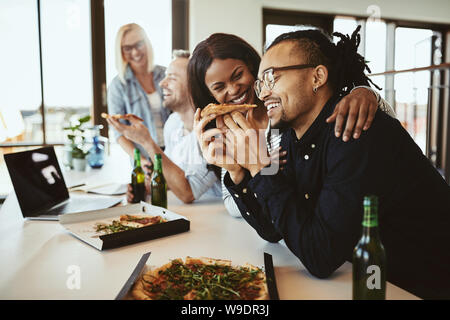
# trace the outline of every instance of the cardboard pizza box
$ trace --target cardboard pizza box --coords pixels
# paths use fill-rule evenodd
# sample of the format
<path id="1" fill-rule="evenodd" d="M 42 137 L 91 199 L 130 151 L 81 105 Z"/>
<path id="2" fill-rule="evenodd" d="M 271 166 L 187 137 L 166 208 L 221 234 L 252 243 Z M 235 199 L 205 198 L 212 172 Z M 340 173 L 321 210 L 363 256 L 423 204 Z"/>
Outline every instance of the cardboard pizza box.
<path id="1" fill-rule="evenodd" d="M 135 268 L 130 276 L 116 297 L 115 300 L 131 300 L 133 299 L 131 295 L 131 290 L 136 282 L 142 275 L 148 271 L 150 267 L 147 263 L 149 259 L 151 252 L 150 252 L 143 254 Z"/>
<path id="2" fill-rule="evenodd" d="M 150 266 L 148 263 L 150 259 L 151 252 L 143 254 L 132 273 L 119 292 L 114 300 L 133 300 L 131 293 L 131 291 L 135 284 L 141 277 L 145 273 L 156 266 Z M 277 288 L 274 269 L 272 255 L 264 251 L 264 266 L 263 270 L 266 276 L 266 282 L 269 294 L 269 300 L 279 300 L 278 290 Z M 185 258 L 179 257 L 183 260 Z"/>
<path id="3" fill-rule="evenodd" d="M 99 210 L 59 215 L 59 222 L 63 227 L 77 238 L 99 250 L 104 250 L 150 240 L 189 231 L 190 227 L 190 221 L 185 217 L 164 208 L 141 202 L 141 203 Z M 115 220 L 119 220 L 121 215 L 140 215 L 159 216 L 169 221 L 130 230 L 107 234 L 96 232 L 96 227 L 97 223 L 104 223 L 108 224 Z"/>

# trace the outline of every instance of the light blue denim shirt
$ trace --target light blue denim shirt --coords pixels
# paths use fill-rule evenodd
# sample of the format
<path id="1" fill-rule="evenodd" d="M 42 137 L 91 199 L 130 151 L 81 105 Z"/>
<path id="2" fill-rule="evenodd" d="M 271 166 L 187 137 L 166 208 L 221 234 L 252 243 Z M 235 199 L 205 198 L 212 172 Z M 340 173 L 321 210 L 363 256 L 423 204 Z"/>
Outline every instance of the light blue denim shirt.
<path id="1" fill-rule="evenodd" d="M 124 76 L 125 84 L 121 82 L 118 76 L 113 79 L 108 89 L 108 113 L 113 114 L 125 114 L 129 113 L 134 114 L 142 118 L 149 131 L 152 138 L 157 142 L 157 134 L 153 119 L 151 112 L 149 100 L 146 93 L 135 76 L 131 68 L 128 65 Z M 159 83 L 165 76 L 165 67 L 155 65 L 153 72 L 153 77 L 155 88 L 161 97 L 162 98 L 162 89 L 159 85 Z M 161 118 L 164 124 L 171 112 L 163 106 L 161 109 Z M 148 155 L 144 148 L 138 144 L 134 143 L 135 146 L 140 149 L 141 153 L 144 157 L 148 157 Z M 112 128 L 116 141 L 122 135 Z M 124 123 L 129 124 L 129 122 L 125 120 L 119 120 Z"/>

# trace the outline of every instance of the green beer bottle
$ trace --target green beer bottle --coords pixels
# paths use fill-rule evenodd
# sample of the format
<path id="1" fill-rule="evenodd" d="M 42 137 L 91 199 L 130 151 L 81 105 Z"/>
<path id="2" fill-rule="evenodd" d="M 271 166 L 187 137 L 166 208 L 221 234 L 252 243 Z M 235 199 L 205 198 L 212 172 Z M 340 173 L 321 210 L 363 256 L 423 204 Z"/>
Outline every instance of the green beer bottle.
<path id="1" fill-rule="evenodd" d="M 151 201 L 152 205 L 159 206 L 167 209 L 167 184 L 162 171 L 162 158 L 160 154 L 155 154 L 155 158 L 154 169 L 151 181 Z"/>
<path id="2" fill-rule="evenodd" d="M 353 300 L 384 300 L 386 295 L 386 257 L 384 248 L 379 238 L 378 225 L 378 200 L 376 196 L 364 196 L 364 214 L 362 223 L 363 229 L 361 237 L 353 252 Z"/>
<path id="3" fill-rule="evenodd" d="M 134 168 L 131 175 L 131 182 L 133 193 L 133 203 L 138 203 L 141 201 L 145 201 L 146 192 L 145 185 L 145 174 L 141 166 L 141 162 L 140 151 L 137 147 L 134 150 Z"/>

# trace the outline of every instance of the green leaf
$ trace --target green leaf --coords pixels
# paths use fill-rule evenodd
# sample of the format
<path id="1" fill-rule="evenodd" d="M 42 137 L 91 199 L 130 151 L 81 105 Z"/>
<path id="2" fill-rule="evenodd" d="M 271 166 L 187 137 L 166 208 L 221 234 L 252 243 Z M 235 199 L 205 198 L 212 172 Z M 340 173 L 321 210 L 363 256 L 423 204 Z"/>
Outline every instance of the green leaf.
<path id="1" fill-rule="evenodd" d="M 72 149 L 72 157 L 75 158 L 79 159 L 83 159 L 87 156 L 88 152 L 84 151 L 78 147 L 76 147 Z"/>
<path id="2" fill-rule="evenodd" d="M 89 115 L 86 116 L 79 119 L 80 124 L 87 122 L 91 119 L 91 116 Z"/>

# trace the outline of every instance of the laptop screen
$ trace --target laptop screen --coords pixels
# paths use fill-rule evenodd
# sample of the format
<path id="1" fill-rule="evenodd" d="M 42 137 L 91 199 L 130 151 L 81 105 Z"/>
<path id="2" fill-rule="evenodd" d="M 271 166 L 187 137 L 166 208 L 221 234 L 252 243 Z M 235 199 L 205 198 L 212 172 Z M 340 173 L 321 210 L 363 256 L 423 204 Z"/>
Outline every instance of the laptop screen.
<path id="1" fill-rule="evenodd" d="M 46 147 L 23 152 L 7 154 L 4 157 L 17 198 L 24 217 L 31 217 L 36 216 L 42 211 L 48 209 L 57 204 L 69 198 L 69 196 L 63 176 L 55 154 L 54 147 Z"/>

